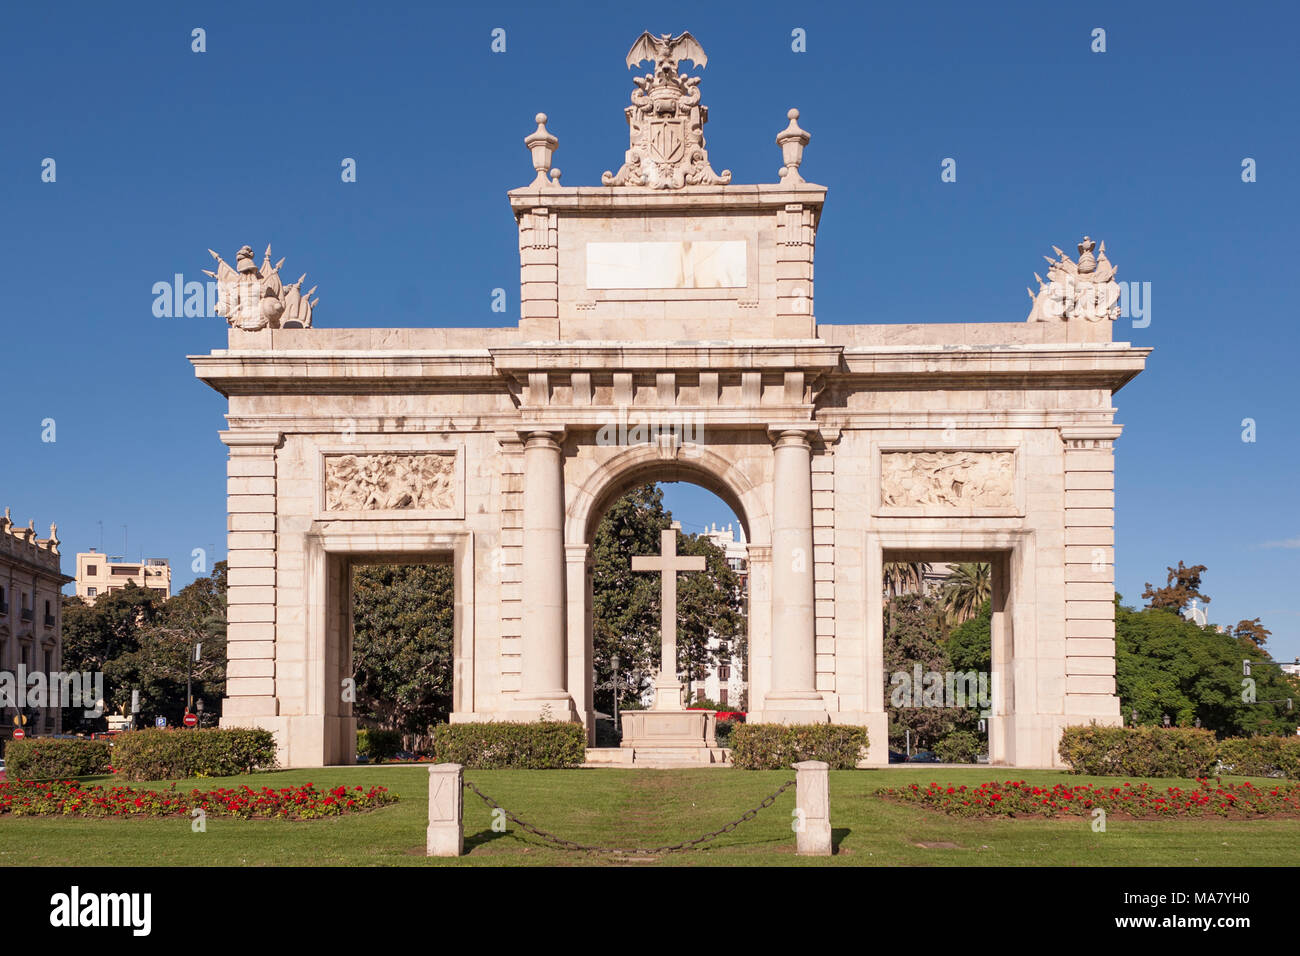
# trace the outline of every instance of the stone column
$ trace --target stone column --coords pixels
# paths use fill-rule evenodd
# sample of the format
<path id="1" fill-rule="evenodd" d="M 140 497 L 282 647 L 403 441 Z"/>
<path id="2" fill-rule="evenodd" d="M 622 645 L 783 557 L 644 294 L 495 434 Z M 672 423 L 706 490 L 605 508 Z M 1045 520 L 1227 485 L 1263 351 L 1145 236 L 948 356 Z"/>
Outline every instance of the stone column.
<path id="1" fill-rule="evenodd" d="M 769 433 L 775 440 L 773 496 L 771 589 L 772 597 L 772 659 L 771 688 L 766 709 L 809 709 L 807 702 L 821 703 L 822 697 L 816 689 L 814 562 L 812 516 L 811 448 L 809 437 L 816 425 L 771 426 Z"/>
<path id="2" fill-rule="evenodd" d="M 564 495 L 562 430 L 533 428 L 520 430 L 524 448 L 522 607 L 522 679 L 519 700 L 523 709 L 540 716 L 542 709 L 549 706 L 551 717 L 561 721 L 575 716 L 566 682 L 566 557 L 564 545 Z"/>
<path id="3" fill-rule="evenodd" d="M 426 836 L 426 856 L 459 856 L 463 854 L 463 768 L 460 764 L 446 763 L 429 766 L 428 822 Z"/>

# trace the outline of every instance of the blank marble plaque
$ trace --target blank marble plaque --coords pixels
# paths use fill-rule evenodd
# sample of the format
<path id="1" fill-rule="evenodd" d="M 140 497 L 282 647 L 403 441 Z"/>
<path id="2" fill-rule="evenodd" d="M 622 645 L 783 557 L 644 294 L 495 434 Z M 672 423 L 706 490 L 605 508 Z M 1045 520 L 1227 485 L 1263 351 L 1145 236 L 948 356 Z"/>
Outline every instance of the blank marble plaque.
<path id="1" fill-rule="evenodd" d="M 586 247 L 587 289 L 685 289 L 744 288 L 747 283 L 747 243 L 742 240 L 723 241 L 599 242 L 589 242 Z"/>

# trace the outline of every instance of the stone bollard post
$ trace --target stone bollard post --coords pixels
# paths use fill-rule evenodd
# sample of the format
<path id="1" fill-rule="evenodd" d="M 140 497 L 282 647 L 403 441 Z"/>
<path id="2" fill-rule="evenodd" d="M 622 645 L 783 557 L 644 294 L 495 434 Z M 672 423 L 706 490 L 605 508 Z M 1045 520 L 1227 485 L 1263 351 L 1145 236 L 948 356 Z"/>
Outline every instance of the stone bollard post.
<path id="1" fill-rule="evenodd" d="M 426 856 L 463 856 L 463 768 L 460 764 L 446 763 L 429 766 L 429 790 Z"/>
<path id="2" fill-rule="evenodd" d="M 803 761 L 792 765 L 796 771 L 796 806 L 798 813 L 795 824 L 797 854 L 802 855 L 832 855 L 832 838 L 829 817 L 829 764 L 821 761 Z"/>

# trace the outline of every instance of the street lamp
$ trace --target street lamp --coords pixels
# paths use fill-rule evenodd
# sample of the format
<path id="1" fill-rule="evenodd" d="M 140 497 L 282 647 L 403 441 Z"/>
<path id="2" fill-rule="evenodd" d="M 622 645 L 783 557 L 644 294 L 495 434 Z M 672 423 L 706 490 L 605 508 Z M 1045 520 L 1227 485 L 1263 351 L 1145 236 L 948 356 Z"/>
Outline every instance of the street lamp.
<path id="1" fill-rule="evenodd" d="M 187 676 L 187 689 L 185 709 L 185 713 L 191 713 L 193 709 L 192 683 L 194 668 L 194 664 L 200 660 L 201 650 L 201 642 L 196 640 L 193 646 L 193 653 L 190 658 Z"/>
<path id="2" fill-rule="evenodd" d="M 613 654 L 611 659 L 613 693 L 614 698 L 613 703 L 613 717 L 615 732 L 619 730 L 619 719 L 618 710 L 620 693 L 619 680 L 619 668 L 620 662 L 618 654 Z"/>

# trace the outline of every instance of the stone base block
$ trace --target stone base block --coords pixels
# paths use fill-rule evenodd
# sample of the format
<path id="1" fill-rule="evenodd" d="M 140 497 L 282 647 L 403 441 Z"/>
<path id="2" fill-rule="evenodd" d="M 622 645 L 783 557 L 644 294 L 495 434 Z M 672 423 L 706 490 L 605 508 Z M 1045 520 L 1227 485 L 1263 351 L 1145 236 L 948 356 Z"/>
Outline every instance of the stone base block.
<path id="1" fill-rule="evenodd" d="M 760 711 L 747 714 L 747 722 L 752 723 L 813 724 L 825 724 L 831 722 L 831 715 L 822 701 L 818 701 L 816 707 L 807 709 L 769 706 Z"/>
<path id="2" fill-rule="evenodd" d="M 356 763 L 356 719 L 351 717 L 309 715 L 286 716 L 222 716 L 220 727 L 255 727 L 269 730 L 275 735 L 278 765 L 281 769 L 310 768 L 337 765 L 351 765 Z"/>
<path id="3" fill-rule="evenodd" d="M 505 719 L 513 721 L 528 722 L 543 721 L 582 722 L 581 717 L 571 698 L 528 698 L 518 697 L 512 704 Z"/>
<path id="4" fill-rule="evenodd" d="M 426 855 L 432 857 L 457 857 L 463 855 L 463 830 L 461 824 L 457 823 L 451 823 L 429 824 L 426 831 Z"/>
<path id="5" fill-rule="evenodd" d="M 634 750 L 617 747 L 608 747 L 600 748 L 588 747 L 584 767 L 631 767 L 634 759 Z"/>
<path id="6" fill-rule="evenodd" d="M 623 734 L 621 747 L 626 749 L 643 750 L 681 749 L 686 750 L 713 749 L 717 747 L 715 738 L 716 716 L 712 711 L 678 710 L 625 711 L 621 716 Z"/>

